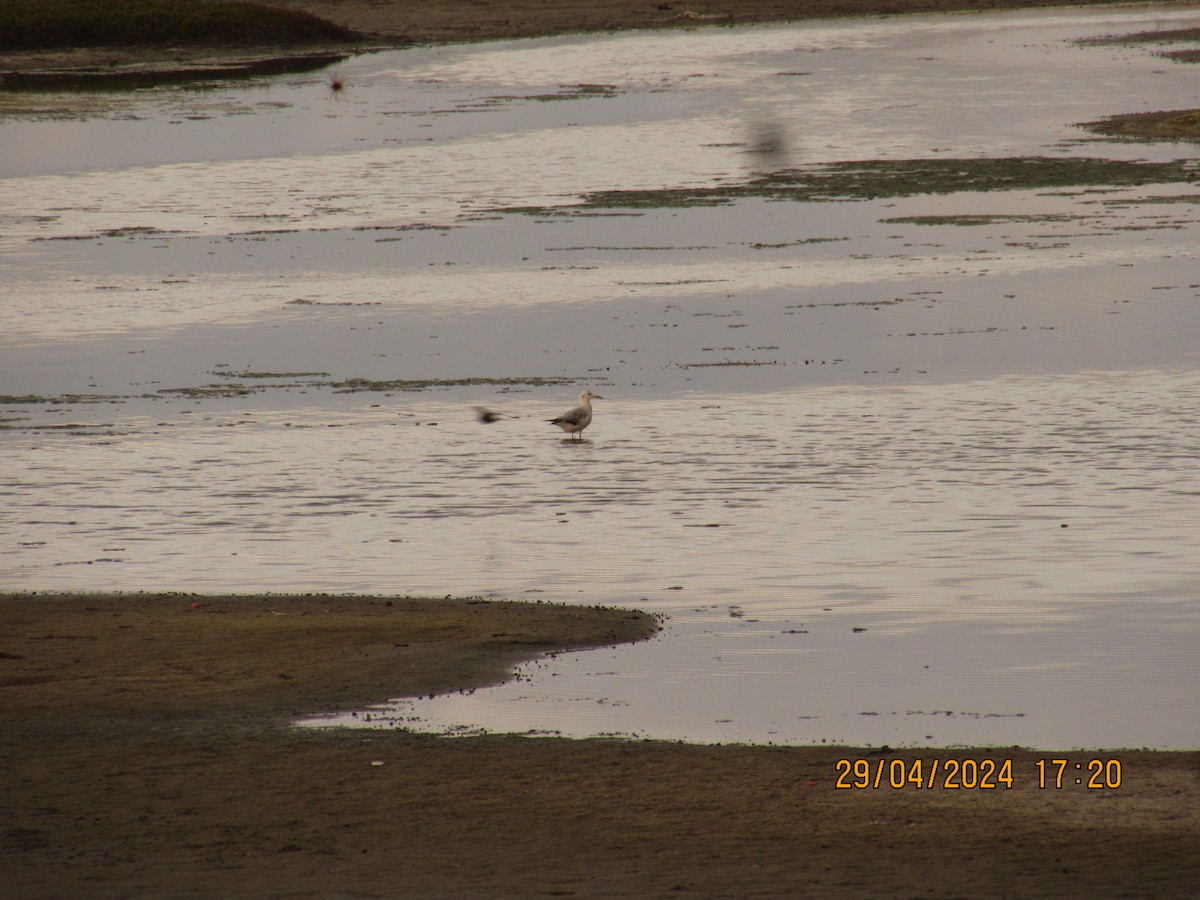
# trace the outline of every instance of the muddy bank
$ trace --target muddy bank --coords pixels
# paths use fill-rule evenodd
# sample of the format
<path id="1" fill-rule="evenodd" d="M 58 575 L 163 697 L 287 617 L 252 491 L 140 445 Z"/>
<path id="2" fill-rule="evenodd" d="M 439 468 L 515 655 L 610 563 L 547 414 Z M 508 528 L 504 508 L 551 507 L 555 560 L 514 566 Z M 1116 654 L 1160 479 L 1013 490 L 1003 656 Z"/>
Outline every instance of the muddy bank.
<path id="1" fill-rule="evenodd" d="M 819 18 L 1047 7 L 1062 5 L 1061 0 L 744 0 L 701 0 L 686 3 L 633 0 L 552 2 L 545 0 L 499 0 L 482 4 L 446 0 L 418 3 L 380 3 L 373 0 L 268 0 L 269 5 L 313 15 L 359 35 L 357 41 L 324 41 L 319 47 L 326 52 L 348 52 L 426 44 L 481 41 L 648 28 L 686 28 L 786 21 Z M 155 47 L 82 47 L 65 50 L 0 52 L 0 73 L 106 71 L 116 68 L 164 71 L 193 68 L 243 68 L 268 59 L 282 59 L 316 52 L 314 45 L 282 46 L 247 35 L 239 45 Z M 1118 0 L 1094 0 L 1093 5 L 1107 5 Z"/>
<path id="2" fill-rule="evenodd" d="M 308 712 L 346 709 L 401 695 L 409 696 L 469 689 L 504 680 L 514 664 L 544 652 L 608 645 L 647 638 L 659 628 L 652 616 L 628 610 L 471 600 L 278 595 L 215 597 L 176 594 L 84 595 L 0 596 L 0 621 L 5 622 L 0 657 L 5 712 L 26 715 L 52 709 L 57 715 L 84 715 L 89 721 L 96 709 L 158 719 L 204 715 L 255 720 L 256 725 L 277 725 Z"/>
<path id="3" fill-rule="evenodd" d="M 249 34 L 242 45 L 217 47 L 85 47 L 63 50 L 0 53 L 0 90 L 76 90 L 128 88 L 185 81 L 239 78 L 274 72 L 303 72 L 361 52 L 423 44 L 481 41 L 637 29 L 723 26 L 849 16 L 866 16 L 1054 7 L 1064 5 L 1058 0 L 768 0 L 645 3 L 637 0 L 556 3 L 545 0 L 503 0 L 487 3 L 377 3 L 370 0 L 273 0 L 273 5 L 319 17 L 360 36 L 354 41 L 329 40 L 320 45 L 284 46 L 259 43 Z M 1176 110 L 1139 114 L 1117 114 L 1111 119 L 1084 126 L 1098 133 L 1121 138 L 1194 141 L 1200 138 L 1200 110 Z M 1159 54 L 1178 65 L 1200 60 L 1199 29 L 1174 32 L 1109 36 L 1100 40 L 1110 43 L 1154 44 Z M 1118 0 L 1096 0 L 1088 5 L 1113 5 Z"/>
<path id="4" fill-rule="evenodd" d="M 942 776 L 931 778 L 932 752 L 693 745 L 500 737 L 449 739 L 398 732 L 299 731 L 284 724 L 293 716 L 405 695 L 492 682 L 518 658 L 562 648 L 646 638 L 658 625 L 642 613 L 543 604 L 335 597 L 84 596 L 0 597 L 0 736 L 6 816 L 0 839 L 0 889 L 10 898 L 78 896 L 653 896 L 757 896 L 1188 897 L 1200 875 L 1194 844 L 1200 820 L 1200 754 L 1109 752 L 1045 754 L 1013 749 L 941 751 Z M 995 762 L 994 788 L 955 786 L 984 759 Z M 869 774 L 883 766 L 882 787 L 857 787 L 854 760 Z M 1065 758 L 1065 776 L 1058 787 L 1052 758 Z M 959 761 L 959 776 L 946 778 L 950 758 Z M 909 782 L 889 787 L 899 771 Z"/>
<path id="5" fill-rule="evenodd" d="M 438 2 L 420 3 L 376 3 L 359 0 L 271 0 L 277 6 L 307 12 L 376 39 L 407 43 L 439 43 L 544 36 L 581 32 L 729 25 L 851 16 L 871 16 L 1065 6 L 1060 0 L 696 0 L 657 2 L 646 0 L 610 0 L 601 4 L 587 0 L 503 0 L 485 3 Z M 1106 5 L 1117 0 L 1101 0 L 1090 5 Z"/>

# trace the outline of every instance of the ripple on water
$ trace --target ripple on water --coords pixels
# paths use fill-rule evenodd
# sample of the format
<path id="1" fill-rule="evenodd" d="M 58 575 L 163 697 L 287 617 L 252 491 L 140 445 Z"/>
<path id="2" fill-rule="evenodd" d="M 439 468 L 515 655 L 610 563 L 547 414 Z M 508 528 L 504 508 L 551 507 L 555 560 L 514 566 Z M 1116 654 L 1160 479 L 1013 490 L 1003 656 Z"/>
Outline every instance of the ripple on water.
<path id="1" fill-rule="evenodd" d="M 412 50 L 349 61 L 336 103 L 323 76 L 281 78 L 234 97 L 135 96 L 127 118 L 66 122 L 7 117 L 0 269 L 5 298 L 3 443 L 0 564 L 6 588 L 457 593 L 627 604 L 667 615 L 667 631 L 646 644 L 537 661 L 496 691 L 403 704 L 374 718 L 441 730 L 484 727 L 719 740 L 1197 746 L 1195 722 L 1172 711 L 1196 707 L 1198 381 L 1192 184 L 1144 184 L 1147 165 L 1175 159 L 1174 146 L 1082 143 L 1071 123 L 1110 114 L 1113 96 L 1147 96 L 1165 108 L 1194 102 L 1194 80 L 1146 52 L 1069 44 L 1073 37 L 1189 15 L 1157 10 L 860 21 Z M 866 191 L 831 202 L 782 198 L 762 168 L 853 160 L 877 176 L 897 160 L 962 159 L 970 171 L 1099 155 L 1141 187 L 1080 184 L 907 197 Z M 602 381 L 609 398 L 583 442 L 565 442 L 544 423 L 578 387 Z M 515 416 L 485 427 L 470 412 L 483 401 Z"/>
<path id="2" fill-rule="evenodd" d="M 900 681 L 871 704 L 882 709 L 925 709 L 920 686 L 929 681 L 961 708 L 986 679 L 997 706 L 974 710 L 999 730 L 1016 722 L 1030 735 L 1055 734 L 1045 707 L 1022 698 L 1032 666 L 1058 690 L 1060 666 L 1078 704 L 1086 678 L 1144 665 L 1145 635 L 1162 627 L 1164 608 L 1183 610 L 1166 642 L 1195 637 L 1196 610 L 1181 604 L 1195 587 L 1196 455 L 1200 450 L 1200 380 L 1192 373 L 1109 373 L 1053 379 L 1015 378 L 954 385 L 826 389 L 607 404 L 583 447 L 568 447 L 539 428 L 543 400 L 513 397 L 509 423 L 487 428 L 435 401 L 422 402 L 439 427 L 399 426 L 392 410 L 364 410 L 351 427 L 292 429 L 273 424 L 232 429 L 199 427 L 167 446 L 149 432 L 98 445 L 39 435 L 9 441 L 23 475 L 6 483 L 5 520 L 25 540 L 3 555 L 11 588 L 65 588 L 95 585 L 89 565 L 105 561 L 125 588 L 178 587 L 182 576 L 192 589 L 346 590 L 348 572 L 354 590 L 523 595 L 636 604 L 678 620 L 651 646 L 615 650 L 614 680 L 628 689 L 621 703 L 591 703 L 593 662 L 586 655 L 551 680 L 572 706 L 604 712 L 555 729 L 647 732 L 651 724 L 625 725 L 618 710 L 647 709 L 649 684 L 678 683 L 681 694 L 729 681 L 732 718 L 715 731 L 682 712 L 678 729 L 705 739 L 763 733 L 763 715 L 810 725 L 774 728 L 777 739 L 804 740 L 816 715 L 830 740 L 864 733 L 811 699 L 756 701 L 744 694 L 772 678 L 824 684 L 845 711 L 879 693 L 871 678 L 892 676 L 909 661 L 958 659 L 956 678 L 969 657 L 982 653 L 979 673 L 956 691 L 950 677 Z M 495 728 L 505 721 L 478 698 L 434 702 Z M 521 682 L 523 701 L 497 699 L 498 708 L 547 708 L 545 696 Z M 923 741 L 926 718 L 905 714 L 896 734 Z M 1120 647 L 1091 643 L 1106 622 L 1121 630 Z M 718 609 L 695 606 L 719 597 Z"/>

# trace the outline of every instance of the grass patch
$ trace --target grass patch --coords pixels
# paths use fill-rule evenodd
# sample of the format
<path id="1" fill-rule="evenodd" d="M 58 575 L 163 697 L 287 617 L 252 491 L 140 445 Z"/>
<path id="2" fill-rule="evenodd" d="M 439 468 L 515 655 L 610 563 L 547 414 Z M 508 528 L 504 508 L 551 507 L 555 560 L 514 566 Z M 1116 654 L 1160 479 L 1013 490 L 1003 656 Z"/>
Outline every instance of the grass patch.
<path id="1" fill-rule="evenodd" d="M 209 45 L 213 46 L 298 45 L 329 41 L 350 41 L 359 37 L 354 32 L 312 15 L 244 0 L 0 0 L 0 50 L 43 50 L 89 47 Z"/>

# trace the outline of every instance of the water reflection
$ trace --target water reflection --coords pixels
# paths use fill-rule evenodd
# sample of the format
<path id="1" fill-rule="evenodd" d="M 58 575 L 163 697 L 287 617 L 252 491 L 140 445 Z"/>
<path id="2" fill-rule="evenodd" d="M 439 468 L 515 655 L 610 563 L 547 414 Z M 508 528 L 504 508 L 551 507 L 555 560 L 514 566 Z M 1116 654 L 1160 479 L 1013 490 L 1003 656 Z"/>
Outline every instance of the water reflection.
<path id="1" fill-rule="evenodd" d="M 0 569 L 6 588 L 464 593 L 634 605 L 668 615 L 668 631 L 647 644 L 532 663 L 521 681 L 490 692 L 402 705 L 381 718 L 439 730 L 457 726 L 744 740 L 1196 746 L 1197 657 L 1195 461 L 1200 442 L 1194 187 L 1190 182 L 799 202 L 742 196 L 721 207 L 670 203 L 669 188 L 740 184 L 774 165 L 844 159 L 1094 156 L 1172 160 L 1178 147 L 1113 143 L 1083 145 L 1071 124 L 1114 112 L 1113 97 L 1138 93 L 1164 108 L 1191 103 L 1191 76 L 1143 52 L 1069 43 L 1082 34 L 1142 29 L 1167 13 L 1085 12 L 886 20 L 437 48 L 353 59 L 339 73 L 347 88 L 333 97 L 323 76 L 287 77 L 199 98 L 174 91 L 139 92 L 80 120 L 27 112 L 6 119 L 0 271 L 4 300 Z M 584 388 L 601 386 L 607 403 L 576 447 L 546 423 Z M 660 192 L 653 208 L 580 208 L 585 193 L 622 189 Z M 506 416 L 482 424 L 477 405 Z"/>
<path id="2" fill-rule="evenodd" d="M 1197 477 L 1192 463 L 1200 449 L 1200 382 L 1194 374 L 1125 373 L 928 387 L 821 389 L 668 401 L 609 401 L 582 447 L 566 447 L 542 430 L 544 398 L 509 397 L 507 422 L 481 426 L 468 407 L 428 401 L 335 415 L 316 409 L 211 416 L 198 423 L 142 423 L 131 433 L 81 438 L 47 433 L 7 441 L 22 476 L 3 485 L 11 530 L 39 538 L 9 552 L 9 585 L 170 589 L 186 571 L 188 589 L 381 590 L 563 598 L 635 605 L 672 616 L 667 635 L 647 645 L 532 666 L 538 678 L 471 697 L 402 705 L 403 718 L 512 726 L 516 719 L 570 733 L 621 731 L 705 739 L 868 740 L 877 717 L 889 716 L 886 740 L 955 742 L 972 735 L 1069 744 L 1186 740 L 1191 726 L 1174 716 L 1147 732 L 1147 689 L 1180 704 L 1194 699 L 1195 552 Z M 1113 694 L 1122 691 L 1138 714 L 1110 722 Z M 670 729 L 660 718 L 663 702 L 673 709 Z M 616 673 L 597 687 L 595 668 Z"/>

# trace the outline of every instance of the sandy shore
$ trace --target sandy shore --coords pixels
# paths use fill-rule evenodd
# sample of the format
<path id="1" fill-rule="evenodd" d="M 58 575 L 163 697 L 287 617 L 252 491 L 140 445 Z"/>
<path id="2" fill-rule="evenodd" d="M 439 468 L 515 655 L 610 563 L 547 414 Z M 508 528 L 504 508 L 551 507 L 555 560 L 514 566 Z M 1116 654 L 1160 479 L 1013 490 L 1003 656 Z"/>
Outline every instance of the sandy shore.
<path id="1" fill-rule="evenodd" d="M 559 648 L 601 645 L 653 635 L 658 623 L 641 613 L 543 604 L 332 597 L 85 596 L 0 596 L 0 741 L 5 814 L 0 839 L 0 894 L 7 898 L 134 897 L 658 896 L 987 897 L 1188 897 L 1200 881 L 1200 754 L 1131 752 L 1045 754 L 1013 749 L 894 753 L 830 747 L 782 748 L 505 737 L 451 739 L 392 732 L 301 730 L 287 725 L 298 715 L 495 681 L 516 659 Z M 1013 787 L 955 788 L 948 761 L 1008 763 Z M 1087 788 L 1089 761 L 1120 760 L 1120 787 Z M 1038 760 L 1069 759 L 1062 785 L 1039 786 Z M 928 777 L 935 758 L 943 768 L 931 787 L 889 787 L 896 771 Z M 883 765 L 882 787 L 856 788 L 854 771 L 839 760 L 864 760 L 871 776 Z"/>

